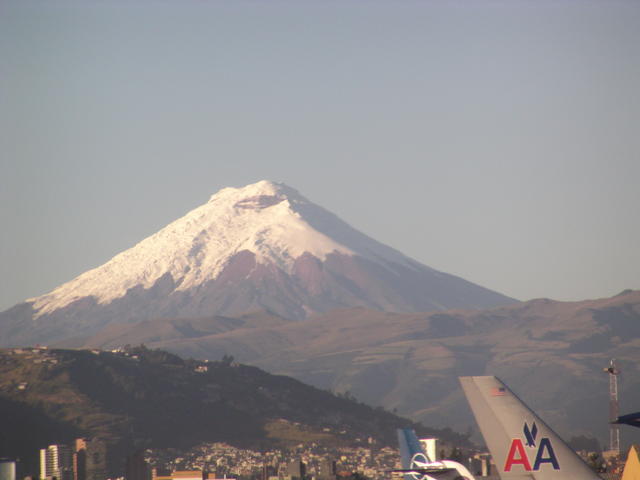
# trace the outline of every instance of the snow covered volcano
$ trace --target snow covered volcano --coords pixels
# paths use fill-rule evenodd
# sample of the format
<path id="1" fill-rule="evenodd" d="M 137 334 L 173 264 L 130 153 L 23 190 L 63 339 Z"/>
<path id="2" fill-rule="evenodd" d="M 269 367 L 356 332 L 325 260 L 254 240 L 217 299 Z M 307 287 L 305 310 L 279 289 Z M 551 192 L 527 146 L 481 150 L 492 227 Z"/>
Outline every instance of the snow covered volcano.
<path id="1" fill-rule="evenodd" d="M 292 320 L 302 319 L 310 314 L 342 307 L 361 306 L 383 311 L 406 312 L 441 310 L 453 308 L 482 308 L 513 303 L 513 299 L 423 265 L 357 231 L 328 211 L 310 202 L 294 189 L 279 183 L 262 181 L 240 188 L 226 188 L 213 195 L 208 202 L 100 266 L 83 274 L 42 296 L 30 299 L 0 314 L 1 345 L 57 339 L 90 334 L 110 323 L 129 323 L 155 318 L 182 318 L 218 315 L 235 316 L 258 310 L 266 310 Z"/>

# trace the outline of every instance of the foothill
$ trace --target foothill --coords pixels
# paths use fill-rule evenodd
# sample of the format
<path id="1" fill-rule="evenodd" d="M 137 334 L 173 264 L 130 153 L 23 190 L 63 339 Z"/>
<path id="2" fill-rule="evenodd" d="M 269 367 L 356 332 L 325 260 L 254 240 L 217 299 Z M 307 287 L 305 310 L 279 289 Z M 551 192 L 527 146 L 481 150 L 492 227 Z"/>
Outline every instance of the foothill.
<path id="1" fill-rule="evenodd" d="M 406 420 L 380 409 L 371 408 L 345 396 L 338 396 L 306 386 L 296 381 L 273 376 L 238 364 L 229 355 L 218 362 L 186 361 L 165 352 L 152 351 L 142 347 L 129 347 L 107 352 L 95 349 L 84 351 L 60 350 L 38 346 L 0 351 L 0 391 L 14 417 L 5 424 L 5 440 L 12 434 L 15 442 L 7 451 L 20 461 L 14 462 L 13 473 L 2 480 L 28 477 L 63 480 L 100 480 L 123 477 L 129 480 L 165 480 L 182 478 L 174 473 L 199 471 L 208 478 L 279 479 L 310 478 L 386 478 L 399 461 L 394 429 L 412 424 Z M 237 411 L 248 399 L 242 397 L 259 396 L 250 406 L 254 411 L 244 410 L 245 419 L 255 420 L 261 410 L 283 416 L 262 421 L 261 437 L 249 428 L 255 424 L 241 421 Z M 215 424 L 226 431 L 199 429 L 196 421 L 188 423 L 187 415 L 198 418 L 221 416 L 225 413 L 238 421 Z M 173 403 L 164 403 L 163 395 L 174 396 L 178 387 L 191 394 L 177 399 L 193 407 L 185 412 L 175 409 Z M 18 420 L 28 415 L 36 419 L 48 417 L 28 435 Z M 257 435 L 233 445 L 224 441 L 206 441 L 226 436 L 231 438 L 247 432 Z M 146 416 L 152 408 L 148 402 L 156 402 L 159 409 L 174 417 Z M 442 450 L 459 455 L 460 450 L 448 439 L 442 442 Z M 70 438 L 79 426 L 96 436 Z M 225 411 L 226 400 L 219 397 L 224 390 L 235 410 Z M 219 403 L 211 405 L 203 392 L 212 392 Z M 99 382 L 84 373 L 88 369 L 99 374 Z M 311 408 L 317 416 L 307 416 L 305 408 Z M 157 424 L 170 424 L 176 428 L 158 428 Z M 154 382 L 160 382 L 153 389 L 149 385 Z M 46 423 L 56 418 L 55 425 Z M 452 437 L 464 441 L 465 436 Z"/>

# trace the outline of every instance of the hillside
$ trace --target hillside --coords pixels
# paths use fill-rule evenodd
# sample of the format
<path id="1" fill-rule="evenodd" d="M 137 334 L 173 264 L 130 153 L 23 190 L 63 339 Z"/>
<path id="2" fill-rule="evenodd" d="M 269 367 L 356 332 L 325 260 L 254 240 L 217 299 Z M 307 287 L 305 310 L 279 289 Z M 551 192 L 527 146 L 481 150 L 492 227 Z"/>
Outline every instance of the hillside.
<path id="1" fill-rule="evenodd" d="M 305 385 L 294 379 L 269 374 L 256 368 L 237 364 L 229 357 L 217 362 L 200 362 L 185 360 L 166 352 L 137 347 L 128 349 L 126 354 L 84 350 L 28 349 L 5 350 L 0 352 L 0 406 L 4 426 L 0 431 L 0 456 L 19 457 L 35 472 L 38 449 L 52 443 L 66 443 L 79 436 L 103 438 L 111 447 L 110 467 L 113 474 L 121 471 L 123 455 L 134 447 L 162 448 L 167 447 L 188 448 L 203 442 L 225 442 L 240 447 L 265 448 L 312 441 L 329 445 L 354 444 L 357 438 L 374 437 L 382 444 L 395 444 L 395 429 L 413 423 L 381 409 L 375 409 L 348 398 Z M 417 425 L 418 430 L 460 443 L 465 438 L 448 431 L 429 430 Z"/>
<path id="2" fill-rule="evenodd" d="M 620 381 L 621 411 L 637 411 L 640 397 L 640 291 L 627 291 L 612 298 L 575 302 L 562 302 L 540 299 L 509 306 L 484 310 L 456 310 L 435 313 L 399 314 L 372 311 L 367 309 L 342 309 L 313 317 L 303 322 L 285 322 L 262 327 L 256 315 L 222 331 L 230 322 L 222 318 L 190 320 L 158 320 L 101 332 L 82 345 L 107 347 L 126 344 L 128 338 L 195 358 L 218 358 L 226 353 L 271 372 L 289 375 L 322 388 L 350 392 L 367 403 L 393 409 L 417 421 L 436 426 L 452 426 L 462 432 L 475 425 L 457 382 L 458 375 L 498 375 L 536 408 L 565 436 L 583 434 L 596 436 L 606 445 L 608 405 L 608 378 L 601 370 L 615 357 L 623 371 Z"/>

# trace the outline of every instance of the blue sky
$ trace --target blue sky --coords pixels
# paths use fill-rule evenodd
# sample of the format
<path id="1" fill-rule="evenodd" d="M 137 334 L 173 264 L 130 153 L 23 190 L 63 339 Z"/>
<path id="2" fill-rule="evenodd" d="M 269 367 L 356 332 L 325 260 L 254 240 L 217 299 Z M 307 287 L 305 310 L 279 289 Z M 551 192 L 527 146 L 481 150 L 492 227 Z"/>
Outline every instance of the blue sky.
<path id="1" fill-rule="evenodd" d="M 1 0 L 0 5 L 0 259 L 0 310 L 44 292 L 102 263 L 202 203 L 219 189 L 267 179 L 285 182 L 367 234 L 432 267 L 524 300 L 538 297 L 571 300 L 611 296 L 626 288 L 640 288 L 640 93 L 640 1 L 454 1 L 76 1 Z"/>

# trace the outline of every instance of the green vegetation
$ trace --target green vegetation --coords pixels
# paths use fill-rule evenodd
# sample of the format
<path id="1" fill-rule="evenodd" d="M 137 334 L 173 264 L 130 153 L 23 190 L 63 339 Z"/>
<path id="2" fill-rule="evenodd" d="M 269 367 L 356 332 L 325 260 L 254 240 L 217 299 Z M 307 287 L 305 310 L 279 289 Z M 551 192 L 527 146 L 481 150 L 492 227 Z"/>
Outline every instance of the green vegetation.
<path id="1" fill-rule="evenodd" d="M 381 445 L 395 445 L 395 428 L 411 426 L 426 434 L 435 435 L 460 445 L 466 438 L 448 431 L 429 430 L 379 408 L 375 409 L 353 400 L 311 387 L 289 377 L 271 375 L 254 367 L 239 365 L 229 357 L 217 362 L 186 360 L 164 351 L 148 349 L 142 345 L 116 353 L 81 350 L 0 350 L 0 407 L 3 418 L 14 418 L 0 432 L 0 456 L 20 457 L 34 465 L 38 449 L 50 443 L 69 443 L 77 436 L 105 439 L 113 452 L 128 452 L 134 447 L 187 448 L 205 442 L 226 442 L 238 447 L 260 449 L 306 442 L 326 443 L 330 445 L 355 443 L 356 438 L 374 437 Z"/>
<path id="2" fill-rule="evenodd" d="M 267 437 L 272 439 L 276 442 L 284 447 L 289 447 L 300 444 L 320 443 L 334 445 L 342 444 L 336 436 L 328 433 L 320 432 L 304 427 L 299 424 L 293 424 L 284 420 L 274 420 L 266 423 L 264 427 Z"/>

